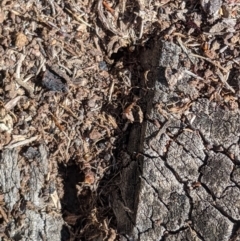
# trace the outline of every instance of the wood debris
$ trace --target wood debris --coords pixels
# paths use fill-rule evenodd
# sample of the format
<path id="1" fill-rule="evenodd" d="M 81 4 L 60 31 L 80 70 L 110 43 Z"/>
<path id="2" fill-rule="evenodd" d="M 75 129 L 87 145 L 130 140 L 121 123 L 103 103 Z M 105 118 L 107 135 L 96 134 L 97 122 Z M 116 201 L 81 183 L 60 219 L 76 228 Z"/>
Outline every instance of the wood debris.
<path id="1" fill-rule="evenodd" d="M 22 229 L 20 217 L 24 220 L 25 210 L 36 211 L 43 217 L 49 213 L 61 212 L 69 227 L 68 235 L 71 239 L 94 240 L 88 237 L 98 237 L 102 240 L 115 240 L 120 235 L 112 228 L 116 226 L 115 218 L 110 216 L 111 199 L 109 194 L 116 186 L 108 184 L 118 175 L 123 163 L 114 155 L 126 146 L 128 129 L 135 125 L 143 125 L 148 118 L 148 111 L 152 108 L 151 103 L 144 103 L 142 96 L 147 98 L 154 93 L 156 99 L 171 93 L 172 98 L 156 106 L 157 112 L 167 119 L 186 114 L 194 101 L 203 97 L 212 101 L 216 100 L 226 108 L 233 110 L 239 109 L 240 83 L 239 73 L 240 49 L 240 36 L 239 1 L 233 0 L 170 1 L 166 0 L 137 1 L 117 0 L 49 1 L 11 1 L 3 0 L 0 6 L 0 154 L 20 152 L 16 160 L 21 181 L 17 187 L 21 196 L 11 208 L 3 205 L 0 209 L 0 213 L 4 223 L 14 223 L 16 230 Z M 38 190 L 42 205 L 24 199 L 31 188 L 33 182 L 42 183 Z M 149 63 L 139 55 L 151 47 L 153 39 L 161 44 Z M 155 92 L 155 83 L 151 82 L 154 77 L 160 82 L 165 84 L 165 92 Z M 16 238 L 5 224 L 0 228 L 9 240 Z M 162 125 L 156 121 L 151 120 L 154 127 Z M 155 77 L 154 68 L 160 71 Z M 170 58 L 169 51 L 175 54 Z M 159 63 L 153 66 L 157 58 Z M 21 210 L 24 214 L 17 214 Z"/>

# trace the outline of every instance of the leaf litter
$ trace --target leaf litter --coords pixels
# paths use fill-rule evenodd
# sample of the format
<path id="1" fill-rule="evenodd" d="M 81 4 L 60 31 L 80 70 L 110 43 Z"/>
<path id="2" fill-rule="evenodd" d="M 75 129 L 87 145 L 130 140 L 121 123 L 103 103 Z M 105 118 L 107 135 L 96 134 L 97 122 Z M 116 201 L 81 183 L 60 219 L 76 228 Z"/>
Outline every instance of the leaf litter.
<path id="1" fill-rule="evenodd" d="M 118 236 L 110 201 L 101 197 L 100 192 L 110 193 L 104 185 L 104 180 L 110 179 L 119 172 L 120 160 L 115 158 L 114 153 L 121 138 L 125 136 L 129 125 L 135 122 L 142 123 L 145 118 L 134 92 L 138 88 L 132 81 L 137 64 L 134 54 L 139 47 L 145 46 L 149 39 L 157 35 L 164 41 L 171 41 L 180 47 L 188 58 L 183 69 L 177 69 L 174 65 L 166 67 L 165 75 L 171 91 L 178 88 L 178 82 L 186 75 L 190 77 L 189 82 L 197 92 L 189 97 L 187 102 L 181 101 L 169 107 L 170 111 L 176 114 L 186 111 L 194 99 L 202 95 L 218 101 L 223 100 L 227 107 L 231 109 L 238 108 L 240 89 L 239 74 L 240 12 L 239 0 L 205 0 L 173 1 L 169 0 L 151 1 L 126 1 L 89 0 L 79 1 L 9 1 L 3 0 L 0 5 L 0 104 L 0 151 L 17 147 L 20 151 L 27 147 L 31 148 L 43 143 L 48 147 L 50 171 L 48 175 L 48 182 L 52 182 L 58 188 L 45 200 L 47 209 L 57 210 L 60 216 L 64 213 L 65 220 L 68 224 L 69 240 L 117 240 Z M 74 185 L 78 198 L 78 208 L 75 212 L 69 211 L 68 206 L 60 204 L 64 199 L 64 175 L 59 166 L 77 166 L 82 179 Z M 4 207 L 0 211 L 3 220 L 1 226 L 7 238 L 7 222 L 12 219 Z M 28 164 L 27 156 L 22 155 L 21 162 Z M 88 220 L 80 225 L 79 220 Z M 146 74 L 145 83 L 149 82 Z M 27 186 L 21 186 L 22 191 Z"/>

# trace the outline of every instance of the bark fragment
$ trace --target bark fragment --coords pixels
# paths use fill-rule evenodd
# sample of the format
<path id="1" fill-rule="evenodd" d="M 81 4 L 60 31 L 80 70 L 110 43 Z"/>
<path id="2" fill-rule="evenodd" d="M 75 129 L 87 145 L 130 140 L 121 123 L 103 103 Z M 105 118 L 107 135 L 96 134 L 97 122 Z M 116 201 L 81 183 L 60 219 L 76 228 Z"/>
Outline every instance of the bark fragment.
<path id="1" fill-rule="evenodd" d="M 6 229 L 10 239 L 17 240 L 52 240 L 54 241 L 61 240 L 61 233 L 63 222 L 61 215 L 56 212 L 49 213 L 46 208 L 47 203 L 42 191 L 45 187 L 46 178 L 49 171 L 49 160 L 47 157 L 47 149 L 45 145 L 40 145 L 37 151 L 39 154 L 36 158 L 30 159 L 30 163 L 24 166 L 28 169 L 24 169 L 19 162 L 20 154 L 16 149 L 7 149 L 2 152 L 0 158 L 0 184 L 1 192 L 4 196 L 5 210 L 13 215 L 9 217 L 8 223 L 3 224 L 2 228 Z M 28 174 L 24 171 L 26 170 L 30 173 Z"/>
<path id="2" fill-rule="evenodd" d="M 122 173 L 119 196 L 115 210 L 118 223 L 125 223 L 117 228 L 129 240 L 217 240 L 226 241 L 237 235 L 237 229 L 240 216 L 239 197 L 239 172 L 236 158 L 239 154 L 238 145 L 239 133 L 239 110 L 229 110 L 206 98 L 196 98 L 190 105 L 185 105 L 181 92 L 194 98 L 196 91 L 195 86 L 191 85 L 191 77 L 184 74 L 175 86 L 170 86 L 164 76 L 164 71 L 167 67 L 183 69 L 188 57 L 179 47 L 170 42 L 152 41 L 149 48 L 141 54 L 141 61 L 143 72 L 148 71 L 148 93 L 143 92 L 141 96 L 142 100 L 142 107 L 146 117 L 142 125 L 134 124 L 130 135 L 128 149 L 128 163 Z M 174 109 L 168 106 L 174 106 L 175 102 L 179 107 Z M 135 185 L 126 185 L 125 180 Z M 135 212 L 128 212 L 128 208 Z M 181 105 L 187 107 L 180 109 Z M 140 84 L 146 84 L 143 80 Z M 180 61 L 179 55 L 183 56 Z"/>

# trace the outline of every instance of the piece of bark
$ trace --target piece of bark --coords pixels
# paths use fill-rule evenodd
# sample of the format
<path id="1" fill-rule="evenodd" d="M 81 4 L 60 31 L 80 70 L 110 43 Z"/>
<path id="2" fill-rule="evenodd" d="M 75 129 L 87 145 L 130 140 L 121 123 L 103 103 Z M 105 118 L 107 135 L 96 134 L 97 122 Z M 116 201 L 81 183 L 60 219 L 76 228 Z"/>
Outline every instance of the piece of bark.
<path id="1" fill-rule="evenodd" d="M 168 42 L 152 41 L 148 49 L 143 52 L 140 58 L 143 72 L 148 71 L 148 82 L 149 92 L 141 95 L 142 102 L 141 106 L 147 119 L 141 124 L 133 124 L 129 138 L 128 153 L 124 157 L 124 167 L 121 176 L 118 180 L 119 189 L 114 192 L 114 211 L 116 215 L 118 226 L 118 230 L 126 240 L 140 241 L 153 240 L 181 240 L 228 241 L 236 240 L 240 216 L 240 198 L 238 160 L 230 159 L 227 150 L 231 150 L 233 157 L 239 155 L 238 144 L 240 133 L 240 111 L 224 109 L 216 103 L 204 98 L 196 98 L 192 104 L 182 111 L 170 111 L 168 106 L 182 100 L 178 94 L 180 89 L 185 93 L 194 96 L 197 91 L 189 82 L 190 78 L 185 74 L 172 89 L 171 89 L 164 75 L 165 68 L 172 66 L 172 68 L 185 68 L 181 64 L 187 61 L 187 57 L 176 44 Z M 144 87 L 144 73 L 140 85 Z M 183 59 L 178 58 L 180 53 Z"/>
<path id="2" fill-rule="evenodd" d="M 49 163 L 46 146 L 40 145 L 37 151 L 39 154 L 33 159 L 31 159 L 23 166 L 19 164 L 20 155 L 16 149 L 5 149 L 0 155 L 0 185 L 4 203 L 5 203 L 4 208 L 9 215 L 8 218 L 7 223 L 1 225 L 4 230 L 7 234 L 9 239 L 14 240 L 48 240 L 57 241 L 61 240 L 61 233 L 63 222 L 61 215 L 55 212 L 49 213 L 46 208 L 47 205 L 42 192 L 45 187 L 46 178 L 49 171 Z"/>

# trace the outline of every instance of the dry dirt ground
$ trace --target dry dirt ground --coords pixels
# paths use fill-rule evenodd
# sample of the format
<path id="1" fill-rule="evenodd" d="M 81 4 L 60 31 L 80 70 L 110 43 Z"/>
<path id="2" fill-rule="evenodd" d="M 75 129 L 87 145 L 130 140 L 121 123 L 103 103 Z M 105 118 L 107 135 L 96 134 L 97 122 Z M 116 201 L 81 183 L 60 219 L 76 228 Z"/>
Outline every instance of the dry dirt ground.
<path id="1" fill-rule="evenodd" d="M 144 58 L 151 59 L 151 54 L 145 55 L 153 43 L 162 41 L 161 49 L 173 49 L 172 53 L 183 56 L 182 68 L 177 71 L 176 62 L 169 62 L 168 53 L 164 59 L 159 57 L 160 65 L 165 67 L 164 75 L 169 90 L 174 90 L 185 73 L 189 76 L 188 81 L 194 89 L 192 93 L 182 90 L 177 92 L 181 103 L 172 97 L 167 110 L 174 114 L 182 114 L 183 121 L 186 112 L 193 104 L 195 109 L 202 108 L 198 101 L 202 97 L 230 111 L 239 110 L 240 79 L 239 75 L 240 51 L 240 0 L 234 0 L 107 0 L 3 0 L 0 4 L 0 172 L 0 240 L 85 240 L 118 240 L 124 238 L 119 233 L 119 218 L 113 208 L 117 177 L 121 176 L 124 163 L 124 151 L 128 152 L 130 130 L 134 123 L 141 125 L 148 117 L 139 91 L 148 92 L 149 88 L 140 83 L 140 73 L 143 73 L 145 83 L 149 82 L 148 69 L 144 70 Z M 160 103 L 158 110 L 164 116 L 168 115 Z M 204 240 L 204 234 L 198 231 L 199 240 Z M 149 235 L 140 240 L 156 240 Z M 201 184 L 195 181 L 194 187 Z M 164 124 L 157 122 L 156 127 Z M 176 240 L 168 239 L 164 236 L 163 240 Z M 230 153 L 229 158 L 235 159 Z M 234 233 L 230 238 L 236 238 Z M 155 90 L 153 85 L 150 92 Z"/>

